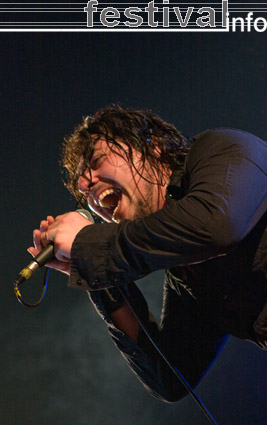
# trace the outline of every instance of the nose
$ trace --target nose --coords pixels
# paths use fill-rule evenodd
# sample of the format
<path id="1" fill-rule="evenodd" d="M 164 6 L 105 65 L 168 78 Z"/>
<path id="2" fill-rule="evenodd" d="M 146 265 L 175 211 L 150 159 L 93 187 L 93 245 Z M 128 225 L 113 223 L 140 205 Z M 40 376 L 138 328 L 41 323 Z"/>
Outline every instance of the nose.
<path id="1" fill-rule="evenodd" d="M 78 180 L 78 189 L 81 193 L 88 192 L 91 188 L 98 180 L 98 179 L 94 170 L 91 170 L 91 174 L 88 169 L 87 167 L 86 171 L 85 169 Z"/>

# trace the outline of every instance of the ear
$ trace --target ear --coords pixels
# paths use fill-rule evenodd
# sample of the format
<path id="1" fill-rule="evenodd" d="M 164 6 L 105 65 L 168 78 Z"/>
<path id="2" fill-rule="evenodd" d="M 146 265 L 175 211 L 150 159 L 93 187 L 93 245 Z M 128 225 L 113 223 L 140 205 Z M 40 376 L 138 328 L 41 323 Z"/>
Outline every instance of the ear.
<path id="1" fill-rule="evenodd" d="M 150 139 L 149 143 L 153 143 L 152 144 L 154 147 L 154 155 L 158 158 L 160 158 L 161 154 L 161 149 L 159 145 L 158 140 L 159 140 L 157 136 L 152 135 L 151 139 Z"/>
<path id="2" fill-rule="evenodd" d="M 167 184 L 172 173 L 172 172 L 167 165 L 168 164 L 162 164 L 161 160 L 161 156 L 162 150 L 159 144 L 159 140 L 157 136 L 152 136 L 150 143 L 152 144 L 153 148 L 153 153 L 157 160 L 157 166 L 160 171 L 161 177 L 164 184 Z M 157 173 L 157 168 L 155 167 L 153 167 L 155 172 Z"/>

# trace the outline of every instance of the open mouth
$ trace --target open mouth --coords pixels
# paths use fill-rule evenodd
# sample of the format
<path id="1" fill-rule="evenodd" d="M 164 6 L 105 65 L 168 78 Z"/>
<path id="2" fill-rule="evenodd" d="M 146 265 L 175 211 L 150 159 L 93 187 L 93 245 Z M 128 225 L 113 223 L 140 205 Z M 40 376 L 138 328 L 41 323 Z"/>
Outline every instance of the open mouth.
<path id="1" fill-rule="evenodd" d="M 97 202 L 95 202 L 111 219 L 112 221 L 116 221 L 116 214 L 119 208 L 121 198 L 122 194 L 121 190 L 117 189 L 110 188 L 105 190 L 99 195 Z"/>

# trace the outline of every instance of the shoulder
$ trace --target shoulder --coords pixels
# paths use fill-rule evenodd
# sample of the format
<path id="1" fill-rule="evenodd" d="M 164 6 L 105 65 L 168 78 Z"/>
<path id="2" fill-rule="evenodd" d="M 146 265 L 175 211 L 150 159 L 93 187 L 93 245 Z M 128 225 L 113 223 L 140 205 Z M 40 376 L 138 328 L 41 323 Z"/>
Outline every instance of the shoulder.
<path id="1" fill-rule="evenodd" d="M 193 139 L 193 144 L 188 155 L 188 163 L 194 163 L 200 159 L 209 161 L 211 157 L 218 156 L 231 157 L 235 157 L 239 156 L 247 159 L 264 169 L 266 165 L 267 142 L 257 136 L 242 130 L 229 128 L 217 128 L 213 129 L 209 129 L 198 134 Z"/>
<path id="2" fill-rule="evenodd" d="M 260 147 L 267 148 L 267 142 L 257 136 L 247 132 L 239 129 L 225 128 L 217 128 L 213 129 L 209 129 L 198 134 L 193 138 L 194 143 L 193 146 L 201 144 L 211 145 L 211 147 L 219 147 L 223 145 L 238 146 L 245 148 Z"/>

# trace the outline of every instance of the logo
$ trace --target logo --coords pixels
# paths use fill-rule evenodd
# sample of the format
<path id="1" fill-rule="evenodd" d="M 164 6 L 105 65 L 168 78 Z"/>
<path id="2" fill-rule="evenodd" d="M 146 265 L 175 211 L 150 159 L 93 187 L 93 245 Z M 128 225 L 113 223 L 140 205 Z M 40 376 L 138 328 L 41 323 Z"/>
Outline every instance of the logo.
<path id="1" fill-rule="evenodd" d="M 253 3 L 233 2 L 229 0 L 223 0 L 219 2 L 177 2 L 170 0 L 163 0 L 121 2 L 110 2 L 98 0 L 91 0 L 86 3 L 0 3 L 1 18 L 0 23 L 0 31 L 73 31 L 77 32 L 84 31 L 158 31 L 191 32 L 265 32 L 267 28 L 267 3 L 261 2 Z"/>

